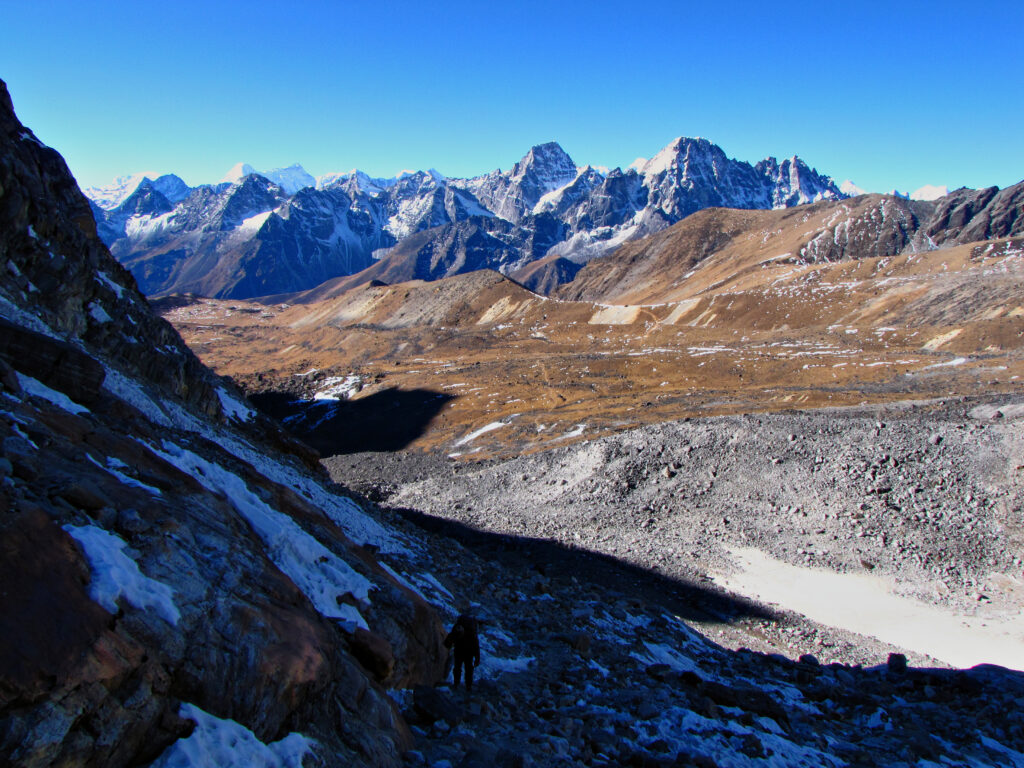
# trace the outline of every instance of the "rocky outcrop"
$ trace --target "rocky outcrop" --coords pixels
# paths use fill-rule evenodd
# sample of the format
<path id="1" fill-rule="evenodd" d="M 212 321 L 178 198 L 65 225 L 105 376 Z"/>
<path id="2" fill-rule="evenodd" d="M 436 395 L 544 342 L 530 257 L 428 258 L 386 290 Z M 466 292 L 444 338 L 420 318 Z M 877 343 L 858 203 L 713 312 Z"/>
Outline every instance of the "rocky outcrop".
<path id="1" fill-rule="evenodd" d="M 514 280 L 535 293 L 546 295 L 556 290 L 559 286 L 572 281 L 582 266 L 561 257 L 554 255 L 529 264 L 509 276 Z"/>
<path id="2" fill-rule="evenodd" d="M 315 470 L 315 456 L 250 409 L 233 387 L 204 368 L 169 325 L 154 315 L 129 274 L 99 242 L 89 206 L 59 157 L 19 123 L 0 82 L 0 441 L 0 579 L 0 762 L 21 766 L 130 766 L 170 757 L 184 738 L 200 751 L 211 727 L 270 744 L 286 737 L 325 765 L 383 766 L 400 764 L 411 735 L 385 688 L 434 683 L 444 672 L 443 628 L 435 611 L 413 586 L 418 545 Z M 167 205 L 160 191 L 146 186 L 124 204 L 155 211 Z M 222 210 L 224 220 L 245 215 L 240 199 Z M 250 189 L 253 203 L 274 189 Z"/>
<path id="3" fill-rule="evenodd" d="M 0 254 L 9 320 L 32 314 L 26 325 L 47 329 L 47 335 L 69 336 L 96 351 L 97 355 L 133 376 L 138 376 L 214 416 L 221 410 L 207 374 L 200 375 L 201 365 L 170 325 L 151 313 L 130 275 L 112 258 L 98 238 L 90 204 L 79 190 L 59 153 L 43 145 L 17 120 L 5 88 L 0 91 L 0 139 L 5 147 L 0 159 Z"/>
<path id="4" fill-rule="evenodd" d="M 933 213 L 925 225 L 925 233 L 937 243 L 957 242 L 966 243 L 998 238 L 1004 238 L 1024 234 L 1024 181 L 1002 190 L 992 187 L 979 190 L 963 189 L 957 190 L 936 201 Z"/>

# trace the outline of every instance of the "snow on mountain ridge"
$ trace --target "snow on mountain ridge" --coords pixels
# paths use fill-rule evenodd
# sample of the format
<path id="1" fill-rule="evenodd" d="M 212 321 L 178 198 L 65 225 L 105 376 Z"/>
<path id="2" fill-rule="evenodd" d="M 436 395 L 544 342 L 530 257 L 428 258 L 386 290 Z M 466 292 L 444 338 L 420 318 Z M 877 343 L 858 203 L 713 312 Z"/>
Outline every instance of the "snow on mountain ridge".
<path id="1" fill-rule="evenodd" d="M 278 168 L 267 171 L 260 174 L 276 183 L 291 196 L 303 188 L 316 186 L 316 179 L 311 175 L 300 165 L 296 163 L 285 168 Z"/>
<path id="2" fill-rule="evenodd" d="M 246 176 L 257 172 L 255 168 L 249 164 L 240 162 L 236 164 L 222 177 L 218 183 L 236 183 Z"/>
<path id="3" fill-rule="evenodd" d="M 860 187 L 850 180 L 848 179 L 839 184 L 839 188 L 842 193 L 850 197 L 855 197 L 860 195 L 867 194 L 866 190 Z"/>
<path id="4" fill-rule="evenodd" d="M 84 194 L 104 210 L 111 210 L 117 207 L 134 192 L 142 181 L 147 178 L 153 179 L 159 175 L 154 172 L 148 171 L 139 173 L 118 176 L 107 185 L 90 187 L 84 190 Z"/>
<path id="5" fill-rule="evenodd" d="M 949 190 L 948 186 L 942 185 L 933 185 L 927 184 L 910 193 L 910 199 L 914 200 L 929 201 L 934 201 L 949 194 Z"/>
<path id="6" fill-rule="evenodd" d="M 638 168 L 605 170 L 577 164 L 556 141 L 534 145 L 511 169 L 469 178 L 448 178 L 436 170 L 406 171 L 389 179 L 376 178 L 358 169 L 314 178 L 299 165 L 258 174 L 252 166 L 240 162 L 224 178 L 232 183 L 195 188 L 175 209 L 181 212 L 161 219 L 125 223 L 129 216 L 162 216 L 168 206 L 155 195 L 103 222 L 101 229 L 117 255 L 129 262 L 147 291 L 211 291 L 200 264 L 203 252 L 223 262 L 226 258 L 287 261 L 297 259 L 302 268 L 284 282 L 298 290 L 311 287 L 306 278 L 345 276 L 411 235 L 440 227 L 453 227 L 421 240 L 420 248 L 470 249 L 474 255 L 462 264 L 512 269 L 553 253 L 581 264 L 632 239 L 652 234 L 707 206 L 764 209 L 844 197 L 834 182 L 794 156 L 779 162 L 770 157 L 756 165 L 729 158 L 719 146 L 704 138 L 678 137 Z M 260 295 L 285 291 L 265 277 L 281 270 L 263 264 L 240 282 L 212 288 L 215 293 L 240 298 L 260 284 Z M 184 259 L 195 261 L 186 286 L 180 273 L 146 269 L 146 260 L 173 241 Z M 253 217 L 299 198 L 298 204 L 261 220 Z M 248 179 L 250 200 L 233 199 Z M 254 179 L 263 179 L 276 190 L 257 190 Z M 292 221 L 289 211 L 307 212 Z"/>

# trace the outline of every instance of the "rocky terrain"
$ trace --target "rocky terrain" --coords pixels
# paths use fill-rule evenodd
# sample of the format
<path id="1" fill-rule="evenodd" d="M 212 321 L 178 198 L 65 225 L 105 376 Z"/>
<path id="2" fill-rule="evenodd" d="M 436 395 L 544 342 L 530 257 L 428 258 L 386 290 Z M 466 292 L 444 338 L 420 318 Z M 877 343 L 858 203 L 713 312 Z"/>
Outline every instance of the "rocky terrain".
<path id="1" fill-rule="evenodd" d="M 468 179 L 449 179 L 436 171 L 405 173 L 394 179 L 373 179 L 363 173 L 333 174 L 316 182 L 298 166 L 257 175 L 251 166 L 238 165 L 223 183 L 182 191 L 177 177 L 125 178 L 108 189 L 90 189 L 101 236 L 121 262 L 130 268 L 147 296 L 191 292 L 210 297 L 249 298 L 310 289 L 329 279 L 357 275 L 353 285 L 379 280 L 437 279 L 485 268 L 510 273 L 553 254 L 582 263 L 631 239 L 658 231 L 701 208 L 725 205 L 742 208 L 771 208 L 844 197 L 834 183 L 794 157 L 781 162 L 768 158 L 755 166 L 728 158 L 720 148 L 705 139 L 678 139 L 641 167 L 604 173 L 588 166 L 579 168 L 556 142 L 534 146 L 513 168 Z M 569 277 L 564 268 L 549 277 Z"/>
<path id="2" fill-rule="evenodd" d="M 513 459 L 464 464 L 445 457 L 423 458 L 424 464 L 390 458 L 388 454 L 339 456 L 326 460 L 334 476 L 392 504 L 411 506 L 472 527 L 502 534 L 539 537 L 601 553 L 683 580 L 700 581 L 736 567 L 732 550 L 753 547 L 799 567 L 818 567 L 843 573 L 867 572 L 895 580 L 901 593 L 962 610 L 1015 611 L 1024 587 L 1024 530 L 1020 473 L 1024 455 L 1017 418 L 1024 414 L 1024 400 L 999 398 L 992 403 L 952 400 L 885 406 L 707 418 L 657 425 Z"/>
<path id="3" fill-rule="evenodd" d="M 1017 668 L 1024 655 L 1019 608 L 1024 592 L 1020 419 L 1024 400 L 985 403 L 956 399 L 876 408 L 720 417 L 658 425 L 515 459 L 462 463 L 436 455 L 352 454 L 326 460 L 331 473 L 407 517 L 461 541 L 464 549 L 444 544 L 449 567 L 436 566 L 450 592 L 477 602 L 491 650 L 521 654 L 522 673 L 483 684 L 471 698 L 409 697 L 403 701 L 421 739 L 423 762 L 517 764 L 511 754 L 542 755 L 537 764 L 754 765 L 765 759 L 787 765 L 914 765 L 926 763 L 1016 764 L 1024 755 L 1005 753 L 959 757 L 945 735 L 1003 720 L 1002 710 L 966 700 L 931 720 L 937 701 L 954 702 L 984 674 L 1021 676 L 981 665 L 967 674 L 947 669 L 992 661 Z M 751 549 L 796 571 L 799 597 L 821 592 L 826 604 L 844 601 L 838 612 L 807 617 L 751 568 Z M 865 623 L 857 591 L 830 593 L 843 577 L 856 586 L 871 578 L 868 612 L 893 599 L 902 615 Z M 919 669 L 903 676 L 892 653 L 906 655 Z M 779 732 L 764 718 L 783 723 L 771 710 L 784 701 L 788 712 Z M 723 737 L 742 753 L 721 756 Z M 524 728 L 520 712 L 533 709 Z"/>

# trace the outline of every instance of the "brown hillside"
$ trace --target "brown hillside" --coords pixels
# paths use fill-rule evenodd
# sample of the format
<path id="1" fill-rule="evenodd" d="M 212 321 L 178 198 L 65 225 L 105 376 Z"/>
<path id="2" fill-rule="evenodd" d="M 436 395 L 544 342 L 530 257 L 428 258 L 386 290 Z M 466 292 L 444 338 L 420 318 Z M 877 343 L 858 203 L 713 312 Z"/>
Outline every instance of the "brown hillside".
<path id="1" fill-rule="evenodd" d="M 821 204 L 780 212 L 708 210 L 647 241 L 624 248 L 599 279 L 596 265 L 579 276 L 597 294 L 616 290 L 615 303 L 545 299 L 494 272 L 476 272 L 436 281 L 359 287 L 312 304 L 254 304 L 208 301 L 168 308 L 165 313 L 204 361 L 256 391 L 285 391 L 310 397 L 351 380 L 349 408 L 395 407 L 389 392 L 432 392 L 445 399 L 410 447 L 442 448 L 459 455 L 528 450 L 631 426 L 694 415 L 854 404 L 1019 390 L 1024 370 L 1024 239 L 1018 238 L 899 255 L 830 260 L 856 239 L 851 222 L 886 222 L 892 238 L 899 236 L 899 216 L 914 212 L 877 195 L 837 204 Z M 679 242 L 703 247 L 704 259 L 679 256 Z"/>

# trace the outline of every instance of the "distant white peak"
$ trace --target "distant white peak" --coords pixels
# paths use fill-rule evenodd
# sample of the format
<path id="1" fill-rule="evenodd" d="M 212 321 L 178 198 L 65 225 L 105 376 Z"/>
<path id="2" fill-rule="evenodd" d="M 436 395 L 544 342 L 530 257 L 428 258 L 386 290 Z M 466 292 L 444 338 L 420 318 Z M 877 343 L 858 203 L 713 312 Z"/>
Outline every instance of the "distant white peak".
<path id="1" fill-rule="evenodd" d="M 321 190 L 334 185 L 338 182 L 346 179 L 357 171 L 354 170 L 349 173 L 333 172 L 322 175 L 315 178 L 315 184 L 316 188 Z"/>
<path id="2" fill-rule="evenodd" d="M 607 176 L 610 172 L 610 168 L 606 166 L 590 166 L 588 165 L 578 170 L 580 174 L 584 173 L 587 169 L 591 169 L 599 173 L 603 176 Z"/>
<path id="3" fill-rule="evenodd" d="M 158 178 L 159 174 L 150 171 L 116 177 L 110 184 L 84 189 L 83 193 L 100 207 L 106 210 L 111 210 L 117 207 L 133 193 L 144 179 L 148 178 L 152 180 Z"/>
<path id="4" fill-rule="evenodd" d="M 648 158 L 641 157 L 637 157 L 626 169 L 632 169 L 637 171 L 641 171 L 644 165 L 645 165 L 649 162 Z"/>
<path id="5" fill-rule="evenodd" d="M 926 185 L 910 193 L 909 197 L 913 200 L 928 201 L 936 200 L 949 194 L 948 186 Z"/>
<path id="6" fill-rule="evenodd" d="M 218 183 L 234 183 L 239 181 L 246 176 L 252 174 L 256 173 L 256 169 L 252 166 L 246 163 L 237 163 L 222 177 Z"/>
<path id="7" fill-rule="evenodd" d="M 316 186 L 316 179 L 297 163 L 285 168 L 278 168 L 263 172 L 261 174 L 280 186 L 287 194 L 292 195 L 304 188 Z"/>
<path id="8" fill-rule="evenodd" d="M 892 196 L 904 199 L 908 199 L 910 198 L 909 194 L 901 192 L 895 188 L 886 193 Z"/>
<path id="9" fill-rule="evenodd" d="M 839 188 L 842 193 L 851 197 L 867 194 L 866 190 L 860 187 L 850 180 L 846 180 L 841 183 Z"/>

